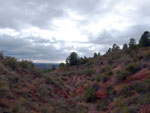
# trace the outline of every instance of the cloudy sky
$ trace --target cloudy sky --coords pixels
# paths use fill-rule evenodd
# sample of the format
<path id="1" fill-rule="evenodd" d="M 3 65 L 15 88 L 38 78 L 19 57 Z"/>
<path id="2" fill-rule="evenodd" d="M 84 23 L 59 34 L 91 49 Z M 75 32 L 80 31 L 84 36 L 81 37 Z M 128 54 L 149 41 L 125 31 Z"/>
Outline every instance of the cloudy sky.
<path id="1" fill-rule="evenodd" d="M 66 57 L 71 53 L 69 52 L 75 51 L 81 56 L 92 56 L 94 52 L 99 52 L 103 54 L 112 44 L 116 43 L 121 46 L 123 43 L 128 42 L 131 37 L 135 38 L 138 41 L 142 33 L 146 30 L 150 30 L 150 9 L 149 11 L 150 1 L 148 0 L 0 0 L 0 51 L 3 51 L 4 55 L 14 56 L 19 59 L 26 59 L 31 60 L 35 62 L 59 62 L 64 61 Z"/>

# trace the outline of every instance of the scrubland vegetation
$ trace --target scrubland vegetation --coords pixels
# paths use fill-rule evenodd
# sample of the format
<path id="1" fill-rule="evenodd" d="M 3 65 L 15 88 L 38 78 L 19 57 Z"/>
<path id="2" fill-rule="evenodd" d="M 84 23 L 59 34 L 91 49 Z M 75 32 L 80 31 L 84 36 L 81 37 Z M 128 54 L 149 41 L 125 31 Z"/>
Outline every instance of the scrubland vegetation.
<path id="1" fill-rule="evenodd" d="M 126 42 L 121 49 L 116 43 L 103 55 L 99 53 L 94 53 L 93 57 L 88 58 L 86 57 L 83 58 L 78 56 L 77 52 L 72 52 L 66 59 L 66 63 L 61 63 L 58 68 L 54 68 L 50 70 L 46 71 L 41 71 L 37 69 L 31 61 L 18 61 L 16 58 L 5 56 L 1 53 L 0 56 L 0 113 L 150 113 L 150 47 L 150 33 L 147 31 L 142 34 L 138 44 L 132 37 L 127 45 Z"/>

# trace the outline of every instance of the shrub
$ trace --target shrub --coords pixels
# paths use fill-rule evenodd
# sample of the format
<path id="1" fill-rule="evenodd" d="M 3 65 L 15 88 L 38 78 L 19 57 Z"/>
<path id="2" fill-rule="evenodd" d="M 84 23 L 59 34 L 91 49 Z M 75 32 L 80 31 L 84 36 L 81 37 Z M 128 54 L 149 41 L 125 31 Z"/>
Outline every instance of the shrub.
<path id="1" fill-rule="evenodd" d="M 101 73 L 104 73 L 109 71 L 111 69 L 108 67 L 104 67 L 101 71 Z"/>
<path id="2" fill-rule="evenodd" d="M 101 79 L 104 83 L 105 82 L 108 80 L 109 75 L 105 73 L 101 75 Z"/>
<path id="3" fill-rule="evenodd" d="M 49 92 L 48 86 L 45 84 L 40 84 L 37 89 L 38 93 L 37 95 L 42 99 L 45 100 L 47 99 Z"/>
<path id="4" fill-rule="evenodd" d="M 42 113 L 53 113 L 54 111 L 54 107 L 49 105 L 44 104 L 43 103 L 39 109 L 41 110 L 38 110 Z"/>
<path id="5" fill-rule="evenodd" d="M 108 60 L 108 64 L 110 64 L 110 65 L 114 63 L 113 60 Z"/>
<path id="6" fill-rule="evenodd" d="M 10 76 L 8 76 L 9 83 L 11 84 L 12 82 L 13 85 L 17 83 L 19 80 L 19 75 L 17 74 L 13 74 Z"/>
<path id="7" fill-rule="evenodd" d="M 108 96 L 110 100 L 114 100 L 112 99 L 117 95 L 117 91 L 113 89 L 114 88 L 110 85 L 106 86 L 106 91 Z"/>
<path id="8" fill-rule="evenodd" d="M 114 103 L 115 108 L 116 107 L 120 107 L 124 106 L 124 104 L 122 100 L 122 98 L 117 98 Z"/>
<path id="9" fill-rule="evenodd" d="M 34 65 L 31 61 L 23 60 L 24 61 L 20 61 L 19 64 L 22 68 L 27 69 L 31 69 L 35 66 Z"/>
<path id="10" fill-rule="evenodd" d="M 59 66 L 59 68 L 63 69 L 65 66 L 65 64 L 64 63 L 60 63 Z"/>
<path id="11" fill-rule="evenodd" d="M 137 72 L 140 68 L 134 63 L 131 63 L 129 64 L 124 68 L 122 70 L 118 70 L 117 73 L 116 78 L 117 76 L 117 80 L 121 82 L 122 81 L 124 81 L 128 76 Z"/>
<path id="12" fill-rule="evenodd" d="M 126 86 L 121 86 L 123 87 L 119 90 L 117 95 L 119 96 L 126 97 L 124 98 L 131 96 L 132 94 L 131 89 L 130 91 L 130 87 L 125 85 Z"/>
<path id="13" fill-rule="evenodd" d="M 130 87 L 132 90 L 136 90 L 138 93 L 142 94 L 146 93 L 150 93 L 149 88 L 150 90 L 150 80 L 148 79 L 141 82 L 138 82 L 132 83 Z"/>
<path id="14" fill-rule="evenodd" d="M 99 90 L 100 87 L 99 84 L 95 83 L 93 84 L 92 85 L 92 89 L 95 91 Z"/>
<path id="15" fill-rule="evenodd" d="M 8 82 L 4 80 L 0 80 L 0 95 L 7 95 L 9 92 Z"/>
<path id="16" fill-rule="evenodd" d="M 95 73 L 95 70 L 91 69 L 89 69 L 86 71 L 86 75 L 90 76 Z"/>
<path id="17" fill-rule="evenodd" d="M 14 70 L 16 70 L 18 65 L 17 60 L 13 57 L 6 57 L 4 61 L 3 62 L 4 65 Z"/>
<path id="18" fill-rule="evenodd" d="M 91 102 L 95 100 L 95 91 L 92 87 L 92 85 L 89 85 L 84 91 L 84 96 L 87 102 Z"/>
<path id="19" fill-rule="evenodd" d="M 30 111 L 27 111 L 25 107 L 19 105 L 15 105 L 13 108 L 12 112 L 15 113 L 26 113 Z"/>
<path id="20" fill-rule="evenodd" d="M 56 66 L 54 65 L 53 65 L 51 70 L 56 70 Z"/>
<path id="21" fill-rule="evenodd" d="M 55 82 L 54 78 L 48 75 L 45 75 L 44 77 L 47 83 L 52 84 L 53 84 L 54 86 Z"/>
<path id="22" fill-rule="evenodd" d="M 105 110 L 105 106 L 101 103 L 97 103 L 96 105 L 96 109 L 99 111 L 104 111 Z"/>
<path id="23" fill-rule="evenodd" d="M 133 74 L 137 72 L 136 64 L 135 63 L 131 63 L 127 66 L 126 66 L 125 70 L 130 74 Z"/>
<path id="24" fill-rule="evenodd" d="M 119 62 L 121 63 L 121 66 L 125 66 L 132 62 L 130 57 L 126 55 L 124 55 L 120 58 Z"/>
<path id="25" fill-rule="evenodd" d="M 133 61 L 136 62 L 142 59 L 142 56 L 140 55 L 136 55 L 135 57 L 134 55 Z"/>
<path id="26" fill-rule="evenodd" d="M 0 60 L 4 59 L 4 57 L 1 51 L 0 53 Z"/>
<path id="27" fill-rule="evenodd" d="M 86 66 L 91 66 L 92 64 L 91 60 L 90 62 L 89 60 L 86 64 Z"/>
<path id="28" fill-rule="evenodd" d="M 147 60 L 150 60 L 150 51 L 149 51 L 145 54 L 145 58 L 143 59 Z"/>
<path id="29" fill-rule="evenodd" d="M 124 71 L 118 70 L 117 73 L 116 77 L 117 81 L 121 82 L 125 80 L 127 77 L 124 73 Z"/>

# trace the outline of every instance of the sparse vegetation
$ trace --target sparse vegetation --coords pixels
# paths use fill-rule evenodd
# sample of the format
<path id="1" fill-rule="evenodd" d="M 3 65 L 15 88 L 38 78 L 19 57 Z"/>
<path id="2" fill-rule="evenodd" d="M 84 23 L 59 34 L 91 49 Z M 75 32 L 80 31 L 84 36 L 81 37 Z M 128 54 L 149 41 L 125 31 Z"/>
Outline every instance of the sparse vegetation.
<path id="1" fill-rule="evenodd" d="M 135 38 L 131 38 L 129 44 L 124 44 L 122 49 L 115 43 L 104 55 L 100 55 L 100 53 L 94 53 L 94 56 L 89 58 L 85 57 L 80 58 L 76 52 L 72 52 L 66 60 L 66 65 L 65 63 L 61 63 L 58 68 L 53 67 L 51 70 L 42 71 L 34 67 L 34 64 L 30 61 L 23 60 L 21 61 L 13 57 L 4 56 L 0 52 L 0 113 L 36 113 L 34 112 L 43 113 L 75 113 L 100 112 L 123 113 L 136 113 L 145 107 L 149 106 L 150 102 L 150 70 L 149 72 L 150 67 L 149 63 L 150 59 L 149 44 L 149 33 L 145 32 L 141 37 L 139 44 L 136 44 Z M 148 43 L 145 42 L 147 39 Z"/>
<path id="2" fill-rule="evenodd" d="M 95 96 L 93 95 L 95 95 L 95 91 L 92 87 L 92 85 L 90 85 L 85 89 L 84 94 L 84 96 L 87 102 L 91 102 L 95 100 Z"/>
<path id="3" fill-rule="evenodd" d="M 3 63 L 5 66 L 14 70 L 16 70 L 18 65 L 17 60 L 13 57 L 6 57 L 3 61 Z"/>

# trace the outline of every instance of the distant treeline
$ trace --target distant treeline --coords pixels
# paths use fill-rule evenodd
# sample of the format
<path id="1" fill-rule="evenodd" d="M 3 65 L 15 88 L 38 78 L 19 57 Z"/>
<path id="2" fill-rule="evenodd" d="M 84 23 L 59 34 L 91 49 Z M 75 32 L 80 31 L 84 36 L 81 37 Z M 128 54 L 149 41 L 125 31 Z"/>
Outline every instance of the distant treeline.
<path id="1" fill-rule="evenodd" d="M 116 51 L 129 52 L 133 50 L 140 49 L 138 48 L 146 47 L 150 46 L 150 33 L 149 31 L 145 31 L 142 35 L 139 41 L 139 43 L 136 43 L 136 40 L 134 38 L 130 38 L 130 40 L 128 44 L 127 43 L 123 44 L 123 46 L 121 49 L 117 44 L 113 44 L 112 48 L 109 48 L 104 55 L 115 53 Z M 86 64 L 89 60 L 90 59 L 99 57 L 102 55 L 99 53 L 94 53 L 93 57 L 89 58 L 85 57 L 79 57 L 78 54 L 79 53 L 73 52 L 66 58 L 66 64 L 62 63 L 58 66 L 61 68 L 65 66 L 71 66 L 75 65 Z"/>

